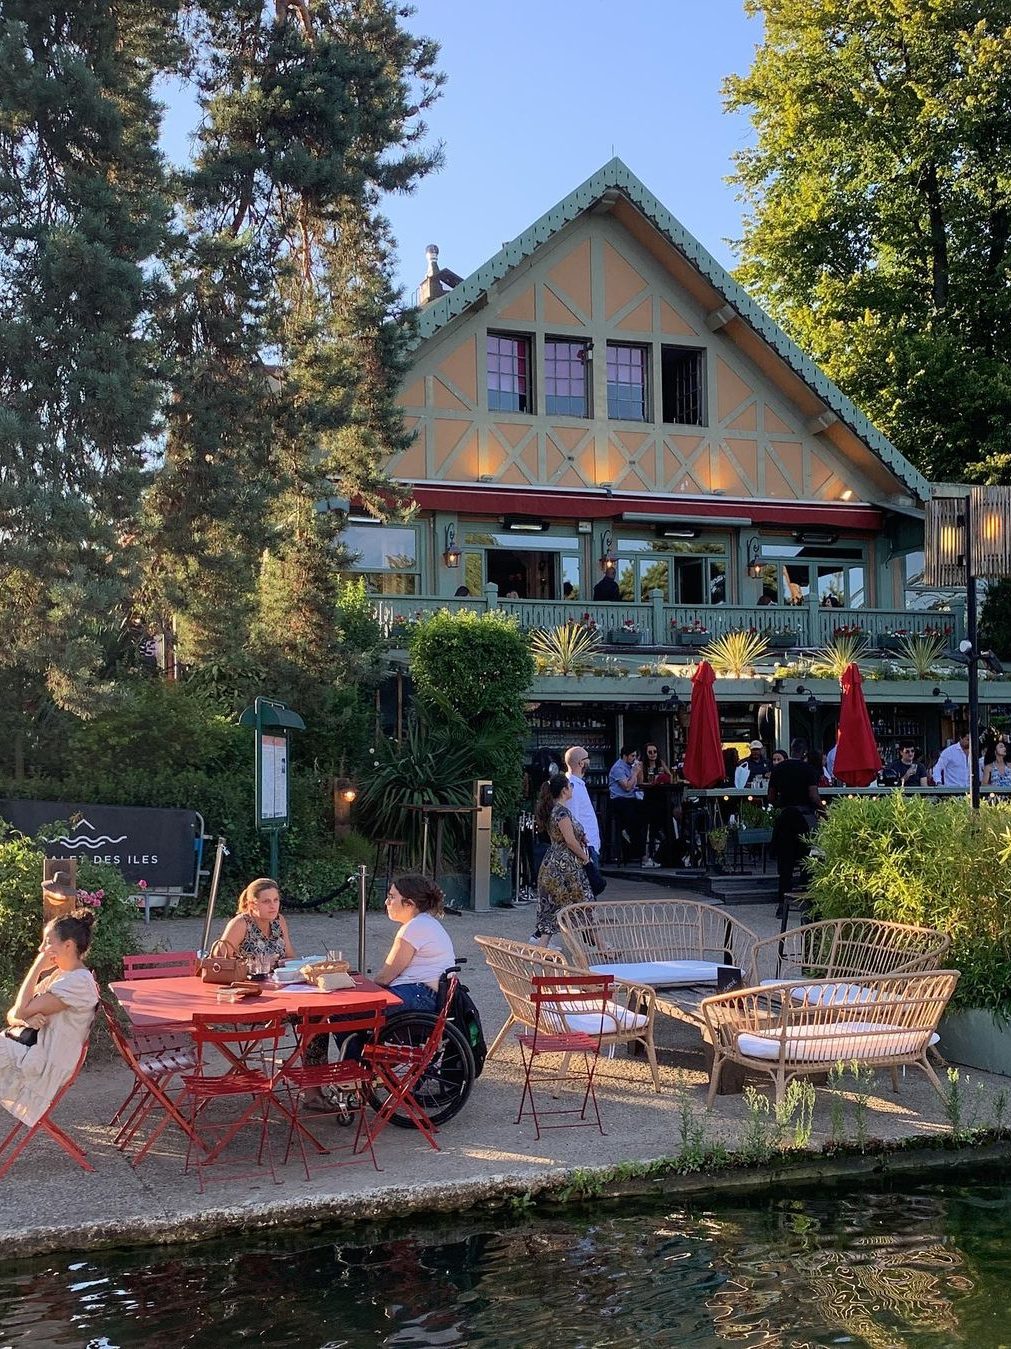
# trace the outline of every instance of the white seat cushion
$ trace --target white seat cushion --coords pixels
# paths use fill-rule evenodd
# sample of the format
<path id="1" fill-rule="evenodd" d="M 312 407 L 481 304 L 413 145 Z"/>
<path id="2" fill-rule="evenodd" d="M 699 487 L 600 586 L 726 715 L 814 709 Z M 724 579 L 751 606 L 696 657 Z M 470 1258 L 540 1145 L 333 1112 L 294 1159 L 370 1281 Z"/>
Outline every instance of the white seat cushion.
<path id="1" fill-rule="evenodd" d="M 790 989 L 791 1000 L 796 1003 L 817 1006 L 824 1002 L 836 1005 L 854 1004 L 874 999 L 877 991 L 856 983 L 836 982 L 815 987 L 801 983 Z M 763 987 L 784 982 L 776 979 L 765 979 L 760 982 Z"/>
<path id="2" fill-rule="evenodd" d="M 797 1026 L 786 1033 L 786 1062 L 831 1062 L 902 1056 L 917 1052 L 922 1043 L 923 1033 L 883 1023 L 853 1021 L 836 1025 Z M 781 1037 L 777 1035 L 742 1033 L 737 1036 L 737 1047 L 743 1055 L 751 1058 L 775 1061 L 779 1058 Z M 933 1045 L 940 1039 L 937 1033 L 932 1033 L 928 1043 Z"/>
<path id="3" fill-rule="evenodd" d="M 601 1017 L 598 1012 L 576 1011 L 565 1010 L 565 1026 L 571 1031 L 578 1031 L 595 1036 L 599 1033 L 606 1035 L 614 1034 L 619 1031 L 626 1032 L 645 1029 L 649 1023 L 648 1017 L 612 1003 L 607 1003 L 603 1018 L 603 1026 L 601 1030 Z M 545 1009 L 542 1014 L 544 1021 L 552 1031 L 562 1032 L 564 1028 L 559 1020 L 555 1018 L 550 1010 Z"/>
<path id="4" fill-rule="evenodd" d="M 712 962 L 692 960 L 674 960 L 600 964 L 591 965 L 592 973 L 609 974 L 620 982 L 644 985 L 661 988 L 702 984 L 716 985 L 719 966 Z"/>

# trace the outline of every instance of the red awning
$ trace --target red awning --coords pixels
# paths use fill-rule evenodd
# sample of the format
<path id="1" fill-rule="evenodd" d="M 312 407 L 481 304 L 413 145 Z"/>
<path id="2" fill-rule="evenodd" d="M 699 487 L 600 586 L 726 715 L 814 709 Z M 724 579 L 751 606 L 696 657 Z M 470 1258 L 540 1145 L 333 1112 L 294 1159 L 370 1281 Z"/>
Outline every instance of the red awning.
<path id="1" fill-rule="evenodd" d="M 421 508 L 433 511 L 449 511 L 478 516 L 530 515 L 561 520 L 619 520 L 625 512 L 693 521 L 750 520 L 755 525 L 779 525 L 795 528 L 817 526 L 849 531 L 878 532 L 883 528 L 883 511 L 876 507 L 859 504 L 754 501 L 746 499 L 717 498 L 704 500 L 652 495 L 606 495 L 596 492 L 565 492 L 519 487 L 455 487 L 429 483 L 412 485 L 410 492 Z"/>

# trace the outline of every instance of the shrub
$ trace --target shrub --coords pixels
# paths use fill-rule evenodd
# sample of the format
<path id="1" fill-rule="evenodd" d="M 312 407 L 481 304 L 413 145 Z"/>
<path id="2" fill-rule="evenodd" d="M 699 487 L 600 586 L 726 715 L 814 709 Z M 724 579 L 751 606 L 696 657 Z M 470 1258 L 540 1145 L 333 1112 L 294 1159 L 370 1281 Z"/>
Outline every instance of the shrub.
<path id="1" fill-rule="evenodd" d="M 952 947 L 945 959 L 948 966 L 963 971 L 954 1000 L 957 1006 L 979 1008 L 1011 1016 L 1011 805 L 989 804 L 975 813 L 962 798 L 937 801 L 896 792 L 887 796 L 844 798 L 836 802 L 816 835 L 816 846 L 825 855 L 813 858 L 811 888 L 818 918 L 865 916 L 937 928 L 951 937 Z"/>
<path id="2" fill-rule="evenodd" d="M 569 623 L 550 629 L 537 629 L 531 635 L 530 642 L 538 673 L 563 676 L 584 674 L 591 668 L 598 646 L 597 632 L 581 624 Z"/>
<path id="3" fill-rule="evenodd" d="M 6 1010 L 38 949 L 42 927 L 42 900 L 41 896 L 42 852 L 36 841 L 8 829 L 0 838 L 0 1013 Z M 118 870 L 112 866 L 81 863 L 78 868 L 78 887 L 83 890 L 103 892 L 87 962 L 102 982 L 122 977 L 122 955 L 137 948 L 131 924 L 135 914 L 126 899 L 131 889 Z"/>

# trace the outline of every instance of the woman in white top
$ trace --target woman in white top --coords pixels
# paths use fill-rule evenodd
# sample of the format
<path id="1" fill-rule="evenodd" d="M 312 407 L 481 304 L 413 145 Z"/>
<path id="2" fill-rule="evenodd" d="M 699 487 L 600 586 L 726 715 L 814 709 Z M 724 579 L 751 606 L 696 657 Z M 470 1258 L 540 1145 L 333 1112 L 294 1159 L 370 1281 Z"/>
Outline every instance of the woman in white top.
<path id="1" fill-rule="evenodd" d="M 375 976 L 376 982 L 392 989 L 407 1009 L 431 1012 L 436 1011 L 439 980 L 444 970 L 457 963 L 450 935 L 436 918 L 443 913 L 444 892 L 432 881 L 422 875 L 412 874 L 396 878 L 385 901 L 388 917 L 400 927 L 383 966 Z"/>
<path id="2" fill-rule="evenodd" d="M 82 959 L 90 944 L 94 914 L 87 910 L 53 920 L 45 927 L 39 951 L 6 1017 L 7 1026 L 0 1036 L 0 1106 L 27 1126 L 36 1124 L 77 1067 L 83 1045 L 87 1041 L 99 997 L 97 984 Z"/>

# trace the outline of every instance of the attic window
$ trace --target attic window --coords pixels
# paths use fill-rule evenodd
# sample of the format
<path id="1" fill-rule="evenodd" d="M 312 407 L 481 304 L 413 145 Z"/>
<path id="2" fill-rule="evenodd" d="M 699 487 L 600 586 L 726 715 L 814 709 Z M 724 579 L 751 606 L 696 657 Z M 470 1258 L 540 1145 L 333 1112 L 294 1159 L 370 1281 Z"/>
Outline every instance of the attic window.
<path id="1" fill-rule="evenodd" d="M 661 347 L 661 398 L 663 423 L 705 426 L 704 350 L 665 345 Z"/>
<path id="2" fill-rule="evenodd" d="M 487 338 L 487 389 L 489 410 L 526 413 L 532 410 L 530 389 L 531 345 L 529 337 L 489 332 Z"/>

